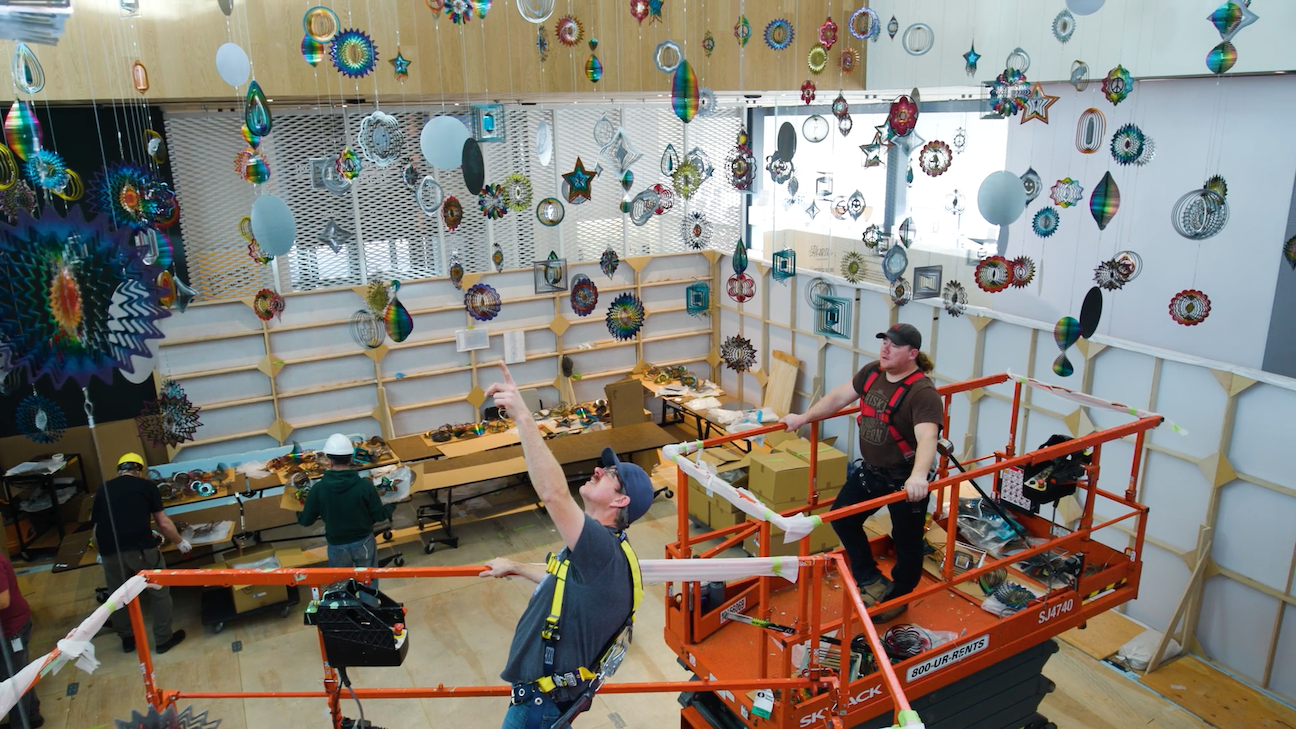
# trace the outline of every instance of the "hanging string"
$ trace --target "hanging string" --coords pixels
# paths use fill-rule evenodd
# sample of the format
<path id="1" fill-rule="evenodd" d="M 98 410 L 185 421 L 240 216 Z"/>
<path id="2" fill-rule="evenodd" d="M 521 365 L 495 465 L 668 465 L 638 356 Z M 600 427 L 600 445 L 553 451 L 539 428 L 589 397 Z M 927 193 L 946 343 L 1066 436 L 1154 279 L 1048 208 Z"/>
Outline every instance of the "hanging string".
<path id="1" fill-rule="evenodd" d="M 380 109 L 379 88 L 379 83 L 378 79 L 380 71 L 377 67 L 378 59 L 374 58 L 375 67 L 373 71 L 374 98 L 373 101 L 375 110 Z M 369 0 L 365 0 L 366 8 L 366 17 L 367 25 L 370 29 L 375 27 L 373 19 Z M 357 95 L 358 93 L 358 79 L 357 81 Z M 375 51 L 376 49 L 376 41 L 375 43 Z"/>
<path id="2" fill-rule="evenodd" d="M 106 155 L 104 151 L 102 127 L 95 95 L 93 75 L 90 64 L 88 49 L 85 42 L 84 24 L 78 23 L 77 28 L 83 51 L 82 57 L 85 62 L 85 77 L 92 111 L 94 115 L 97 133 L 98 147 L 100 152 L 102 169 L 106 175 L 107 167 Z M 85 179 L 89 181 L 89 174 Z"/>

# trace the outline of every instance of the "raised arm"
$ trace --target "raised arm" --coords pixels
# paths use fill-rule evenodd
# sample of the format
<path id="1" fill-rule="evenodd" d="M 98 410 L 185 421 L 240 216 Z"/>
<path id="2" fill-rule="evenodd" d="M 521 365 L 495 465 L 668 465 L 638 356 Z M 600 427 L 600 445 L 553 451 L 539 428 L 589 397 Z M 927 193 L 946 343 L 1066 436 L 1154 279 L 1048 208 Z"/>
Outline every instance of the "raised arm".
<path id="1" fill-rule="evenodd" d="M 562 469 L 545 442 L 528 408 L 523 401 L 507 367 L 501 362 L 500 367 L 505 381 L 493 384 L 486 390 L 486 396 L 493 397 L 496 405 L 505 409 L 513 420 L 518 431 L 531 482 L 538 496 L 545 506 L 568 547 L 574 550 L 585 524 L 585 515 L 572 496 Z"/>
<path id="2" fill-rule="evenodd" d="M 794 432 L 807 423 L 827 417 L 846 407 L 859 398 L 859 394 L 855 390 L 852 382 L 847 382 L 828 393 L 803 414 L 789 414 L 780 419 L 788 431 Z"/>

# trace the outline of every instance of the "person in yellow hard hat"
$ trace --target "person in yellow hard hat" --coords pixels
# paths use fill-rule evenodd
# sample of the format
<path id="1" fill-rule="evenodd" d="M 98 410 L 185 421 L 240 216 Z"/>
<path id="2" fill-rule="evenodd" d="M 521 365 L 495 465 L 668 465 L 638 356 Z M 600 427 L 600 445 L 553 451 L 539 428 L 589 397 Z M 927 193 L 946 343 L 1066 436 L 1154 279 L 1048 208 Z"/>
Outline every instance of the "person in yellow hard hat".
<path id="1" fill-rule="evenodd" d="M 156 485 L 142 477 L 146 464 L 139 454 L 127 453 L 118 460 L 118 476 L 106 482 L 95 492 L 92 513 L 95 544 L 102 560 L 108 589 L 110 594 L 141 570 L 165 568 L 165 564 L 154 537 L 151 521 L 156 521 L 158 531 L 186 555 L 192 548 L 189 542 L 181 537 L 173 522 L 164 511 L 160 494 Z M 152 622 L 155 650 L 164 654 L 185 639 L 184 630 L 172 631 L 172 601 L 168 587 L 143 592 L 152 600 Z M 133 634 L 128 611 L 123 609 L 112 612 L 112 624 L 121 639 L 124 652 L 134 652 L 136 638 Z"/>

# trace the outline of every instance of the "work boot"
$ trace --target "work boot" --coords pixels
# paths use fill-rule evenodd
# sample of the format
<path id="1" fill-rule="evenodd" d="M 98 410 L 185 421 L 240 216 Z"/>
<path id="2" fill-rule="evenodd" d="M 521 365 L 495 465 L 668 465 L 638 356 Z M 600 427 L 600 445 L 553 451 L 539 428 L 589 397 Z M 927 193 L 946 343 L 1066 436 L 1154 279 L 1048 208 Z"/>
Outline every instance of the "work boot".
<path id="1" fill-rule="evenodd" d="M 889 622 L 908 610 L 908 604 L 901 604 L 883 611 L 872 616 L 873 622 L 877 624 Z M 894 598 L 901 597 L 903 595 L 894 595 L 894 584 L 888 583 L 887 588 L 882 598 L 878 602 L 886 602 Z"/>
<path id="2" fill-rule="evenodd" d="M 157 646 L 157 652 L 160 654 L 164 654 L 182 642 L 186 636 L 184 630 L 177 630 L 172 634 L 171 638 Z"/>
<path id="3" fill-rule="evenodd" d="M 136 651 L 136 644 L 133 636 L 128 637 L 126 636 L 121 637 L 122 649 L 124 653 L 132 653 Z"/>
<path id="4" fill-rule="evenodd" d="M 879 603 L 884 601 L 885 595 L 889 593 L 892 587 L 892 582 L 884 576 L 880 576 L 869 582 L 858 583 L 858 585 L 863 603 L 867 607 L 871 607 Z"/>

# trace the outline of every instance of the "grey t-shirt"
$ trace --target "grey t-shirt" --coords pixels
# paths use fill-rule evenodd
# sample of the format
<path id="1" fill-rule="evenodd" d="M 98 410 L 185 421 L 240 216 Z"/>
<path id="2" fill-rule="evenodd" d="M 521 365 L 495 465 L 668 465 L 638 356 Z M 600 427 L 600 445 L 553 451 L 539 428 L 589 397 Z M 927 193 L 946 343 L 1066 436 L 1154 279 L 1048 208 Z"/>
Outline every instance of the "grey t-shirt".
<path id="1" fill-rule="evenodd" d="M 615 531 L 587 516 L 575 550 L 559 552 L 558 559 L 570 556 L 553 673 L 575 672 L 581 665 L 593 669 L 600 652 L 624 624 L 632 609 L 633 591 L 628 562 Z M 508 683 L 534 682 L 544 674 L 543 643 L 540 633 L 551 608 L 556 582 L 554 575 L 547 575 L 536 588 L 515 630 L 506 665 L 500 676 Z"/>

